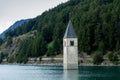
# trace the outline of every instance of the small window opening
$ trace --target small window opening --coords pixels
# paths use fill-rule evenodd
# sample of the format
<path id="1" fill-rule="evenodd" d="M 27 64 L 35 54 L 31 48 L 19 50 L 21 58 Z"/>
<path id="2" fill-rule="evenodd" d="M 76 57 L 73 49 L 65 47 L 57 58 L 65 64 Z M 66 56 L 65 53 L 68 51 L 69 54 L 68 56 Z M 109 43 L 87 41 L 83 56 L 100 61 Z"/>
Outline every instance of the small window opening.
<path id="1" fill-rule="evenodd" d="M 70 46 L 74 46 L 74 41 L 70 41 Z"/>

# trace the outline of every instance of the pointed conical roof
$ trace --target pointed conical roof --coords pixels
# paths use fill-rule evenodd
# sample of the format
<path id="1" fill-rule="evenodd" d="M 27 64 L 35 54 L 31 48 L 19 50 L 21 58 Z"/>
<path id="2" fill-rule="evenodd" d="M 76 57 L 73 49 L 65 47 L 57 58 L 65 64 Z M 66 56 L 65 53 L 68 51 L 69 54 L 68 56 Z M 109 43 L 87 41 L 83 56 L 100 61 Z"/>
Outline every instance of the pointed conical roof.
<path id="1" fill-rule="evenodd" d="M 64 35 L 64 38 L 77 38 L 77 36 L 73 27 L 71 20 L 70 19 L 66 30 L 66 31 Z"/>

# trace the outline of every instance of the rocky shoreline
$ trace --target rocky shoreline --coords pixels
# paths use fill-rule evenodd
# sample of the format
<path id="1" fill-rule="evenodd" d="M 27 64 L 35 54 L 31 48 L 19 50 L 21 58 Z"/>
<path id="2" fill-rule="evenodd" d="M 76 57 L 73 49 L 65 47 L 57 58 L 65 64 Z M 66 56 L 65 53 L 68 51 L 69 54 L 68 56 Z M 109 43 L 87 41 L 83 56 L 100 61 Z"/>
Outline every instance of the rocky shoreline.
<path id="1" fill-rule="evenodd" d="M 50 58 L 45 58 L 42 60 L 40 61 L 38 58 L 37 60 L 32 58 L 31 60 L 30 60 L 26 63 L 19 63 L 13 62 L 15 63 L 9 63 L 5 61 L 0 64 L 3 65 L 34 65 L 47 66 L 63 66 L 63 62 L 62 58 L 54 58 L 56 59 Z M 83 59 L 79 59 L 79 66 L 120 66 L 120 63 L 116 65 L 112 63 L 111 62 L 106 60 L 101 63 L 102 64 L 97 65 L 93 64 L 94 63 L 90 60 Z"/>

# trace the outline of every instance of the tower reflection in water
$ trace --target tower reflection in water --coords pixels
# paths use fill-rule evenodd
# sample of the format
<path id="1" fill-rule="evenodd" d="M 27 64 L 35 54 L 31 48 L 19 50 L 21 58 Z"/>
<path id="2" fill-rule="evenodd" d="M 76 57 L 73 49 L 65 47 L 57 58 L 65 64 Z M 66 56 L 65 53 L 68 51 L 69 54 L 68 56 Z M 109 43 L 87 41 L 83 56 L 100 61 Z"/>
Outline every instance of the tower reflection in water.
<path id="1" fill-rule="evenodd" d="M 64 80 L 79 80 L 79 74 L 78 70 L 64 70 Z"/>

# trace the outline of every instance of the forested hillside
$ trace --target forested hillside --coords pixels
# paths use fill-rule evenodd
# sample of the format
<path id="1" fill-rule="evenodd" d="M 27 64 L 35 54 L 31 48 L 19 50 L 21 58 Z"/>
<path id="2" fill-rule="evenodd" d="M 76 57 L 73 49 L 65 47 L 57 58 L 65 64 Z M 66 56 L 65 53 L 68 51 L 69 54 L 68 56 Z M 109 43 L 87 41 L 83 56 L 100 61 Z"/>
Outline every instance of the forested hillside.
<path id="1" fill-rule="evenodd" d="M 15 56 L 15 60 L 18 62 L 20 62 L 24 61 L 29 57 L 42 57 L 43 55 L 52 56 L 59 54 L 62 54 L 63 47 L 62 46 L 62 42 L 65 30 L 67 26 L 69 19 L 69 15 L 72 22 L 73 24 L 79 40 L 79 52 L 85 52 L 89 54 L 93 54 L 91 53 L 95 51 L 100 51 L 104 53 L 107 51 L 111 51 L 116 52 L 114 51 L 119 51 L 120 47 L 120 1 L 118 0 L 69 0 L 68 2 L 61 4 L 54 8 L 44 12 L 43 14 L 31 20 L 27 23 L 22 25 L 22 26 L 17 28 L 13 31 L 9 31 L 6 37 L 6 39 L 9 37 L 11 38 L 19 36 L 27 33 L 32 31 L 36 31 L 33 37 L 27 38 L 19 42 L 20 43 L 18 47 L 18 49 Z M 12 43 L 8 45 L 9 47 Z M 3 41 L 7 41 L 8 40 L 5 40 Z"/>
<path id="2" fill-rule="evenodd" d="M 21 20 L 15 22 L 15 23 L 2 33 L 0 34 L 0 38 L 4 39 L 5 37 L 6 31 L 9 35 L 8 31 L 11 31 L 18 27 L 19 27 L 26 22 L 27 22 L 31 19 L 23 19 Z"/>

